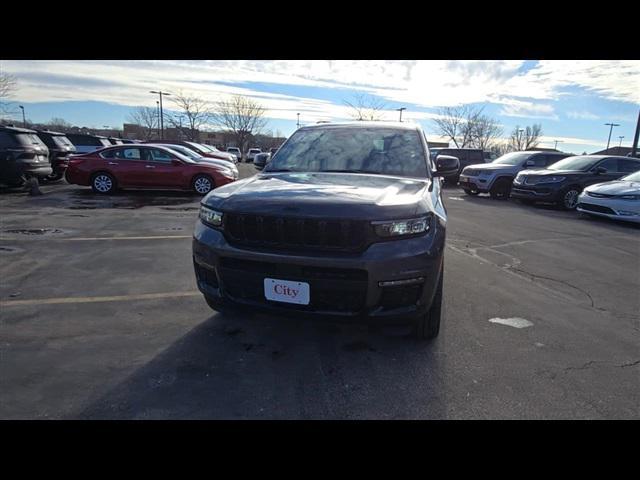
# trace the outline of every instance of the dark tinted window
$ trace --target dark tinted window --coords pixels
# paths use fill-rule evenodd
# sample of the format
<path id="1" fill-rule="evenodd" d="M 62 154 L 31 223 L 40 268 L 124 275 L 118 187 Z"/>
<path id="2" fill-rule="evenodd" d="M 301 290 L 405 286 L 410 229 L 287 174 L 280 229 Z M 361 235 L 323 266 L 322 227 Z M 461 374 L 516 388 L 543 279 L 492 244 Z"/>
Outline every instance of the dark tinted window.
<path id="1" fill-rule="evenodd" d="M 619 171 L 626 173 L 632 173 L 640 170 L 640 161 L 636 161 L 629 159 L 618 159 L 619 165 Z"/>
<path id="2" fill-rule="evenodd" d="M 41 140 L 47 147 L 52 148 L 58 148 L 54 141 L 53 137 L 51 135 L 43 134 L 38 134 L 38 135 Z"/>
<path id="3" fill-rule="evenodd" d="M 608 158 L 604 160 L 597 164 L 597 167 L 600 167 L 605 168 L 608 173 L 611 172 L 611 173 L 618 172 L 618 159 L 614 158 Z"/>
<path id="4" fill-rule="evenodd" d="M 535 155 L 526 162 L 528 163 L 532 161 L 534 163 L 533 167 L 538 168 L 544 168 L 549 165 L 549 158 L 551 157 L 543 154 L 538 154 L 540 155 Z"/>
<path id="5" fill-rule="evenodd" d="M 268 171 L 279 170 L 286 170 L 306 172 L 331 171 L 356 171 L 394 175 L 420 177 L 428 176 L 425 151 L 418 132 L 414 130 L 377 127 L 331 127 L 299 130 L 280 148 L 277 154 L 269 164 Z"/>
<path id="6" fill-rule="evenodd" d="M 0 148 L 7 148 L 12 147 L 16 145 L 15 141 L 10 133 L 0 131 Z"/>
<path id="7" fill-rule="evenodd" d="M 546 159 L 545 164 L 545 166 L 549 166 L 567 157 L 569 155 L 558 155 L 548 154 L 550 155 L 545 155 Z"/>
<path id="8" fill-rule="evenodd" d="M 104 139 L 106 143 L 103 143 L 100 138 L 86 135 L 82 135 L 70 134 L 66 136 L 74 145 L 79 146 L 108 146 L 111 144 L 105 139 Z"/>

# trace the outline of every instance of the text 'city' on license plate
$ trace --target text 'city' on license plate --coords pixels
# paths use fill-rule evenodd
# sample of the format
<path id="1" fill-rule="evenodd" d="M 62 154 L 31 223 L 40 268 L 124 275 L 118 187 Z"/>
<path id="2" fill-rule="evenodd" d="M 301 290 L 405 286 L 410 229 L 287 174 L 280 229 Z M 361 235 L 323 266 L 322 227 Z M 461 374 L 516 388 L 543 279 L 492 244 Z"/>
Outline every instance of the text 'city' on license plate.
<path id="1" fill-rule="evenodd" d="M 310 302 L 310 288 L 308 283 L 302 282 L 282 280 L 278 279 L 266 278 L 264 280 L 264 290 L 265 298 L 269 300 L 281 302 L 308 305 Z"/>

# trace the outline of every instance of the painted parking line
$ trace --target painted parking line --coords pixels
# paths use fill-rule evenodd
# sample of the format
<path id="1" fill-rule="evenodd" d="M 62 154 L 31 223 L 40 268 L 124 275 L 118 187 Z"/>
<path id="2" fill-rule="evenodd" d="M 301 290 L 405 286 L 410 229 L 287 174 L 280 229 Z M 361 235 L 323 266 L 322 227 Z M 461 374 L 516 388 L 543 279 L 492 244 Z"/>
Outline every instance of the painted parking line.
<path id="1" fill-rule="evenodd" d="M 182 239 L 193 238 L 189 235 L 178 236 L 172 235 L 174 236 L 132 236 L 126 237 L 122 236 L 114 237 L 74 237 L 70 238 L 58 237 L 58 238 L 49 236 L 42 238 L 14 238 L 0 237 L 0 241 L 36 241 L 40 240 L 53 241 L 96 241 L 119 240 L 152 240 L 175 239 Z"/>
<path id="2" fill-rule="evenodd" d="M 130 295 L 108 296 L 76 297 L 49 298 L 39 299 L 1 301 L 0 306 L 5 307 L 39 305 L 62 304 L 92 303 L 103 302 L 116 302 L 159 299 L 200 296 L 202 294 L 197 291 L 187 291 L 183 292 L 177 292 L 157 293 Z"/>

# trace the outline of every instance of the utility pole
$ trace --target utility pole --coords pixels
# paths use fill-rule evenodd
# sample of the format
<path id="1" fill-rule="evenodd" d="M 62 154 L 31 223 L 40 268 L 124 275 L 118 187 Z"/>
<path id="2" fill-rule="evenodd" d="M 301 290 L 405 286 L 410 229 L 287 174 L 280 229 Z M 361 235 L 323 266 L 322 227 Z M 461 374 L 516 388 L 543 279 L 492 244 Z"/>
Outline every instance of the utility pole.
<path id="1" fill-rule="evenodd" d="M 158 123 L 157 134 L 158 132 L 158 137 L 160 137 L 160 106 L 159 101 L 156 101 L 157 107 Z"/>
<path id="2" fill-rule="evenodd" d="M 640 133 L 640 111 L 639 109 L 638 118 L 635 134 L 634 137 L 634 141 L 632 147 L 631 156 L 634 157 L 636 156 L 638 149 L 638 144 Z"/>
<path id="3" fill-rule="evenodd" d="M 406 111 L 406 107 L 402 107 L 395 110 L 399 111 L 399 121 L 402 122 L 402 113 L 405 109 Z"/>
<path id="4" fill-rule="evenodd" d="M 619 136 L 618 138 L 620 139 L 619 146 L 620 147 L 621 147 L 621 143 L 623 138 L 626 138 L 623 136 Z"/>
<path id="5" fill-rule="evenodd" d="M 563 141 L 558 140 L 554 140 L 555 142 L 554 149 L 557 150 L 557 144 L 559 143 L 563 143 Z"/>
<path id="6" fill-rule="evenodd" d="M 159 94 L 160 120 L 160 136 L 162 140 L 163 138 L 164 131 L 163 122 L 163 105 L 162 101 L 163 95 L 166 96 L 171 96 L 171 94 L 167 92 L 157 91 L 150 91 L 150 93 L 157 94 Z"/>
<path id="7" fill-rule="evenodd" d="M 616 126 L 620 126 L 619 124 L 609 123 L 605 123 L 605 125 L 609 125 L 610 127 L 610 131 L 607 144 L 606 150 L 610 149 L 609 148 L 612 131 L 613 127 Z"/>
<path id="8" fill-rule="evenodd" d="M 518 146 L 520 150 L 523 150 L 522 138 L 522 134 L 523 134 L 525 130 L 521 128 L 521 129 L 518 130 L 519 134 Z"/>
<path id="9" fill-rule="evenodd" d="M 299 123 L 300 117 L 300 113 L 297 113 L 297 128 L 300 128 L 300 121 Z"/>
<path id="10" fill-rule="evenodd" d="M 20 105 L 19 107 L 22 111 L 23 121 L 23 128 L 26 128 L 26 126 L 25 111 L 24 106 Z"/>

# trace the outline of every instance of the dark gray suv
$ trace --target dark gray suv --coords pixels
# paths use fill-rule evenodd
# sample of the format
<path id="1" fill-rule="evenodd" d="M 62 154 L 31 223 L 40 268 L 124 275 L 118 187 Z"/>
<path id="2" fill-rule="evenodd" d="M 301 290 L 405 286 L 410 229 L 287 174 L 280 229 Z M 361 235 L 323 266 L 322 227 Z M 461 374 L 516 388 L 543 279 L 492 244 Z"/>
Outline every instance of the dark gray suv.
<path id="1" fill-rule="evenodd" d="M 203 199 L 193 241 L 193 257 L 198 287 L 211 307 L 218 310 L 231 306 L 258 308 L 278 313 L 302 313 L 370 323 L 411 323 L 418 338 L 434 338 L 439 332 L 442 295 L 446 213 L 441 197 L 441 177 L 457 174 L 459 164 L 456 158 L 440 155 L 434 164 L 430 159 L 425 136 L 420 127 L 405 123 L 359 122 L 342 124 L 323 124 L 300 128 L 286 141 L 262 173 L 214 190 Z"/>

